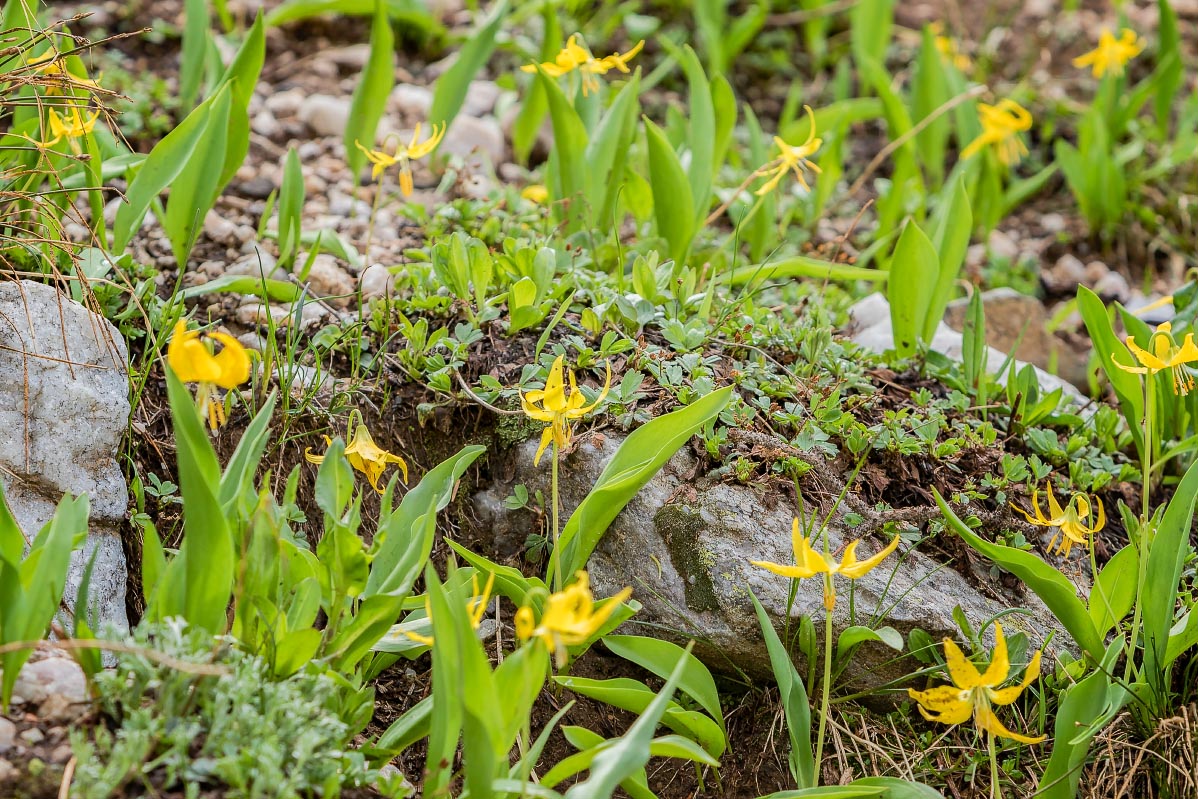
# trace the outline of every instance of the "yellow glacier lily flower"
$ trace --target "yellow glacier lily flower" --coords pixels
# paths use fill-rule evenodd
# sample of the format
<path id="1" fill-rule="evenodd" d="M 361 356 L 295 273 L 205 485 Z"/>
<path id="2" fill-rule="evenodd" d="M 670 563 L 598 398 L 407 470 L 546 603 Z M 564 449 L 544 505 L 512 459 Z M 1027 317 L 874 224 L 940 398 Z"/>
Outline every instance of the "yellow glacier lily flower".
<path id="1" fill-rule="evenodd" d="M 584 406 L 585 398 L 578 388 L 573 370 L 569 371 L 570 393 L 566 394 L 563 375 L 564 356 L 558 356 L 553 363 L 544 389 L 531 391 L 520 396 L 523 412 L 528 417 L 548 424 L 542 435 L 539 447 L 534 458 L 534 466 L 539 465 L 539 461 L 550 443 L 555 443 L 558 450 L 566 448 L 572 439 L 571 421 L 581 418 L 595 409 L 605 398 L 609 392 L 611 379 L 610 365 L 606 365 L 606 379 L 600 394 L 592 404 Z"/>
<path id="2" fill-rule="evenodd" d="M 605 74 L 613 68 L 625 74 L 630 72 L 628 62 L 640 52 L 645 43 L 643 39 L 625 53 L 618 52 L 602 58 L 596 58 L 583 46 L 578 43 L 579 36 L 575 34 L 569 37 L 565 46 L 555 57 L 553 61 L 524 65 L 521 70 L 528 73 L 536 73 L 538 68 L 550 77 L 560 77 L 578 69 L 582 77 L 583 96 L 587 96 L 592 91 L 597 91 L 600 85 L 597 76 Z"/>
<path id="3" fill-rule="evenodd" d="M 525 199 L 538 205 L 544 205 L 547 201 L 549 196 L 547 187 L 542 184 L 530 184 L 523 189 L 520 196 Z"/>
<path id="4" fill-rule="evenodd" d="M 223 404 L 216 395 L 217 388 L 232 389 L 249 379 L 250 367 L 249 354 L 233 336 L 220 332 L 203 335 L 198 331 L 188 330 L 185 322 L 180 320 L 176 324 L 167 352 L 167 364 L 182 382 L 193 382 L 198 384 L 196 399 L 202 415 L 207 416 L 211 430 L 215 430 L 226 422 Z M 214 355 L 207 342 L 220 344 L 221 350 Z"/>
<path id="5" fill-rule="evenodd" d="M 42 143 L 43 149 L 52 147 L 64 138 L 69 142 L 73 151 L 78 153 L 80 149 L 77 139 L 81 138 L 92 132 L 98 119 L 100 112 L 96 111 L 86 118 L 81 113 L 78 107 L 72 106 L 68 113 L 60 115 L 54 108 L 48 109 L 48 124 L 52 138 Z"/>
<path id="6" fill-rule="evenodd" d="M 944 26 L 939 22 L 934 22 L 929 25 L 929 29 L 934 37 L 934 44 L 942 59 L 946 63 L 951 64 L 960 72 L 968 72 L 973 66 L 971 59 L 960 51 L 956 42 L 944 33 Z"/>
<path id="7" fill-rule="evenodd" d="M 1035 652 L 1020 683 L 1004 688 L 998 687 L 1008 679 L 1011 671 L 1007 647 L 1001 624 L 996 622 L 996 644 L 989 666 L 982 674 L 951 639 L 944 639 L 945 658 L 952 684 L 935 687 L 925 691 L 908 690 L 910 697 L 918 702 L 920 713 L 928 720 L 953 725 L 962 723 L 972 716 L 979 731 L 1029 744 L 1042 742 L 1047 736 L 1028 737 L 1008 730 L 998 719 L 992 709 L 993 705 L 1010 705 L 1040 674 L 1041 650 Z"/>
<path id="8" fill-rule="evenodd" d="M 1172 326 L 1169 321 L 1158 325 L 1149 342 L 1149 349 L 1145 350 L 1136 343 L 1133 336 L 1128 336 L 1125 343 L 1141 366 L 1129 366 L 1119 362 L 1112 352 L 1112 360 L 1117 367 L 1128 372 L 1151 375 L 1167 370 L 1171 371 L 1174 393 L 1184 397 L 1196 384 L 1191 372 L 1186 368 L 1187 364 L 1198 362 L 1198 345 L 1194 344 L 1194 333 L 1187 333 L 1180 348 L 1172 334 Z"/>
<path id="9" fill-rule="evenodd" d="M 1093 535 L 1103 529 L 1107 520 L 1101 500 L 1095 497 L 1096 513 L 1095 523 L 1091 526 L 1087 523 L 1092 514 L 1090 499 L 1084 494 L 1075 494 L 1063 509 L 1056 499 L 1049 480 L 1047 487 L 1049 514 L 1046 518 L 1039 505 L 1039 489 L 1034 491 L 1031 498 L 1035 517 L 1012 503 L 1011 507 L 1023 514 L 1032 525 L 1057 528 L 1057 532 L 1049 544 L 1048 551 L 1052 552 L 1059 540 L 1058 553 L 1067 558 L 1073 545 L 1078 544 L 1085 549 L 1090 546 Z"/>
<path id="10" fill-rule="evenodd" d="M 876 554 L 864 560 L 857 560 L 856 549 L 861 543 L 860 539 L 850 542 L 846 547 L 842 558 L 838 561 L 814 548 L 810 539 L 804 536 L 800 529 L 798 518 L 792 521 L 792 544 L 795 562 L 792 566 L 763 561 L 751 561 L 752 565 L 763 568 L 773 573 L 792 579 L 805 579 L 821 574 L 826 575 L 824 598 L 825 609 L 831 610 L 835 601 L 835 595 L 831 580 L 832 576 L 839 574 L 850 579 L 859 579 L 875 568 L 897 548 L 900 538 L 897 534 L 888 545 Z"/>
<path id="11" fill-rule="evenodd" d="M 404 459 L 383 449 L 376 444 L 365 424 L 359 421 L 354 429 L 353 434 L 344 450 L 344 454 L 352 468 L 366 476 L 371 486 L 379 493 L 383 493 L 386 488 L 379 485 L 379 480 L 389 464 L 395 463 L 400 470 L 402 481 L 406 484 L 409 476 L 408 467 Z M 326 456 L 313 454 L 309 447 L 305 451 L 305 458 L 309 463 L 322 464 Z M 331 445 L 332 440 L 328 435 L 324 436 L 326 445 Z"/>
<path id="12" fill-rule="evenodd" d="M 979 120 L 982 126 L 982 133 L 961 152 L 961 159 L 968 159 L 988 146 L 993 147 L 1000 161 L 1007 166 L 1017 163 L 1028 151 L 1018 134 L 1031 129 L 1032 118 L 1029 112 L 1013 100 L 1003 99 L 995 105 L 978 103 Z"/>
<path id="13" fill-rule="evenodd" d="M 410 197 L 413 191 L 413 181 L 411 162 L 427 155 L 435 149 L 442 139 L 447 127 L 444 123 L 439 126 L 434 124 L 430 138 L 420 142 L 421 125 L 418 123 L 408 144 L 397 143 L 393 154 L 388 154 L 383 150 L 370 150 L 355 140 L 356 147 L 363 152 L 372 164 L 371 176 L 374 181 L 389 167 L 398 164 L 400 171 L 400 187 L 404 197 Z"/>
<path id="14" fill-rule="evenodd" d="M 467 605 L 467 611 L 472 628 L 477 631 L 480 627 L 483 616 L 490 600 L 495 578 L 494 572 L 490 573 L 485 585 L 480 592 L 477 572 L 472 575 L 472 596 Z M 400 629 L 400 634 L 418 644 L 431 647 L 435 645 L 435 637 Z M 430 619 L 432 615 L 430 603 L 426 597 L 425 606 L 426 614 Z"/>
<path id="15" fill-rule="evenodd" d="M 33 68 L 36 73 L 55 82 L 45 89 L 47 94 L 64 94 L 64 88 L 80 88 L 92 92 L 103 91 L 102 87 L 96 82 L 85 77 L 80 77 L 70 72 L 65 65 L 65 57 L 55 50 L 51 49 L 42 55 L 26 60 L 25 64 Z"/>
<path id="16" fill-rule="evenodd" d="M 1130 29 L 1124 28 L 1117 40 L 1109 29 L 1104 28 L 1101 32 L 1097 47 L 1073 60 L 1073 65 L 1078 68 L 1091 67 L 1094 78 L 1102 78 L 1105 74 L 1122 75 L 1127 63 L 1142 52 L 1145 46 L 1144 40 L 1140 38 Z"/>
<path id="17" fill-rule="evenodd" d="M 596 607 L 593 595 L 589 587 L 589 578 L 586 572 L 581 570 L 576 573 L 576 581 L 562 591 L 549 596 L 539 624 L 535 621 L 532 609 L 527 606 L 520 608 L 515 617 L 515 625 L 518 638 L 524 643 L 534 638 L 542 641 L 555 656 L 558 668 L 564 666 L 568 655 L 567 648 L 585 643 L 595 636 L 613 614 L 631 595 L 632 589 L 626 588 L 607 600 L 602 606 Z"/>
<path id="18" fill-rule="evenodd" d="M 805 178 L 804 171 L 808 169 L 817 174 L 821 173 L 820 167 L 808 160 L 822 145 L 822 138 L 817 138 L 814 114 L 810 106 L 803 106 L 810 120 L 810 129 L 808 137 L 801 145 L 792 146 L 776 135 L 773 141 L 779 152 L 779 157 L 757 171 L 761 174 L 770 176 L 766 183 L 754 193 L 761 196 L 773 191 L 787 172 L 792 171 L 799 183 L 805 190 L 810 191 L 810 187 Z"/>

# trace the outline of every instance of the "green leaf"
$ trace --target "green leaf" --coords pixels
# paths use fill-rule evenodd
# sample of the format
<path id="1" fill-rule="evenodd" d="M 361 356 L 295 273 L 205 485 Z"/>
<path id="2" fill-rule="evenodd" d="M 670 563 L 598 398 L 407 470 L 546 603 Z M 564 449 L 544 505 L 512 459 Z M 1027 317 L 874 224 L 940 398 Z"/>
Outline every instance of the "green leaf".
<path id="1" fill-rule="evenodd" d="M 585 147 L 584 160 L 588 185 L 588 201 L 595 214 L 594 225 L 601 228 L 609 225 L 623 184 L 621 177 L 624 173 L 628 153 L 636 127 L 636 115 L 639 108 L 638 94 L 640 85 L 638 72 L 617 95 Z"/>
<path id="2" fill-rule="evenodd" d="M 374 150 L 377 127 L 386 107 L 386 101 L 394 85 L 394 37 L 384 0 L 376 0 L 371 27 L 369 56 L 352 96 L 350 112 L 343 137 L 347 163 L 356 182 L 366 162 L 366 156 L 357 145 Z"/>
<path id="3" fill-rule="evenodd" d="M 735 269 L 728 278 L 729 284 L 734 286 L 746 284 L 757 285 L 766 280 L 779 279 L 791 279 L 797 277 L 810 278 L 814 280 L 829 280 L 885 282 L 891 277 L 888 272 L 882 270 L 852 266 L 806 256 L 793 256 L 775 262 L 748 266 Z"/>
<path id="4" fill-rule="evenodd" d="M 617 678 L 604 680 L 567 676 L 553 677 L 555 682 L 573 692 L 637 714 L 643 712 L 653 700 L 654 692 L 642 683 L 628 678 Z M 698 742 L 715 757 L 721 756 L 726 747 L 725 731 L 707 715 L 698 711 L 686 710 L 672 701 L 664 714 L 662 723 L 669 728 Z"/>
<path id="5" fill-rule="evenodd" d="M 809 702 L 804 684 L 771 621 L 756 596 L 750 590 L 750 596 L 764 637 L 773 673 L 780 693 L 790 744 L 788 760 L 792 776 L 801 789 L 809 789 L 815 786 L 818 780 L 811 739 L 811 715 Z"/>
<path id="6" fill-rule="evenodd" d="M 628 635 L 608 635 L 603 640 L 605 646 L 615 654 L 640 666 L 664 679 L 675 669 L 680 658 L 687 660 L 678 688 L 697 702 L 724 729 L 724 722 L 722 709 L 714 679 L 705 665 L 678 645 L 656 638 Z"/>
<path id="7" fill-rule="evenodd" d="M 1141 421 L 1144 413 L 1144 395 L 1139 375 L 1120 369 L 1112 359 L 1117 357 L 1120 362 L 1131 365 L 1133 360 L 1132 355 L 1115 334 L 1105 303 L 1092 290 L 1079 285 L 1077 296 L 1078 310 L 1082 317 L 1094 348 L 1097 359 L 1117 396 L 1124 417 L 1129 420 L 1128 430 L 1139 451 L 1143 449 Z"/>
<path id="8" fill-rule="evenodd" d="M 588 139 L 585 127 L 576 110 L 554 80 L 538 68 L 537 79 L 548 99 L 549 112 L 554 134 L 554 145 L 550 158 L 551 194 L 556 201 L 554 207 L 556 214 L 563 215 L 569 232 L 580 229 L 587 215 L 587 167 L 586 156 Z"/>
<path id="9" fill-rule="evenodd" d="M 959 176 L 947 189 L 948 198 L 942 197 L 931 222 L 933 247 L 938 254 L 939 267 L 922 327 L 923 340 L 930 342 L 944 316 L 945 310 L 952 296 L 961 267 L 965 259 L 973 226 L 973 219 L 970 201 L 965 189 L 963 176 Z"/>
<path id="10" fill-rule="evenodd" d="M 200 89 L 200 84 L 203 76 L 210 28 L 210 20 L 207 0 L 184 0 L 184 25 L 182 37 L 179 73 L 179 98 L 181 107 L 186 109 L 192 107 Z"/>
<path id="11" fill-rule="evenodd" d="M 454 64 L 438 78 L 433 87 L 433 98 L 428 120 L 435 124 L 451 125 L 464 102 L 469 85 L 487 62 L 496 46 L 496 38 L 509 11 L 509 0 L 499 0 L 477 30 L 471 33 L 459 51 Z"/>
<path id="12" fill-rule="evenodd" d="M 919 783 L 892 777 L 868 777 L 855 780 L 846 787 L 852 788 L 861 787 L 881 787 L 886 789 L 883 799 L 943 799 L 942 793 L 928 786 Z"/>
<path id="13" fill-rule="evenodd" d="M 690 405 L 652 420 L 630 434 L 600 475 L 591 491 L 575 510 L 562 531 L 559 541 L 562 553 L 561 564 L 567 576 L 584 567 L 598 542 L 616 516 L 686 441 L 721 413 L 731 399 L 732 387 L 725 387 L 709 394 Z M 552 563 L 546 581 L 552 584 L 553 570 Z"/>
<path id="14" fill-rule="evenodd" d="M 1096 584 L 1091 590 L 1089 600 L 1089 611 L 1091 619 L 1099 634 L 1104 636 L 1121 620 L 1129 613 L 1135 602 L 1139 567 L 1139 552 L 1133 544 L 1124 547 L 1111 558 L 1100 573 Z"/>
<path id="15" fill-rule="evenodd" d="M 1075 587 L 1065 576 L 1032 553 L 987 541 L 979 536 L 955 514 L 937 490 L 933 487 L 932 492 L 949 526 L 974 549 L 1004 569 L 1012 573 L 1039 596 L 1070 634 L 1086 655 L 1094 660 L 1100 659 L 1104 650 L 1102 639 L 1090 618 L 1087 608 L 1077 597 Z"/>
<path id="16" fill-rule="evenodd" d="M 887 626 L 875 629 L 863 626 L 850 626 L 842 631 L 838 638 L 836 651 L 838 656 L 843 656 L 851 648 L 868 641 L 880 643 L 896 651 L 902 651 L 904 643 L 901 633 L 891 627 Z"/>
<path id="17" fill-rule="evenodd" d="M 113 232 L 113 252 L 122 253 L 133 236 L 140 228 L 145 215 L 152 202 L 181 173 L 207 131 L 211 105 L 214 98 L 210 98 L 190 113 L 153 148 L 140 167 L 125 193 L 125 202 L 118 207 Z"/>
<path id="18" fill-rule="evenodd" d="M 160 582 L 180 587 L 177 593 L 168 594 L 174 601 L 159 610 L 156 618 L 161 619 L 181 614 L 191 625 L 203 628 L 214 634 L 223 634 L 227 625 L 227 609 L 232 593 L 236 559 L 227 518 L 218 499 L 220 488 L 220 471 L 217 459 L 190 394 L 174 373 L 168 369 L 167 377 L 168 396 L 176 438 L 180 494 L 183 504 L 183 541 Z"/>
<path id="19" fill-rule="evenodd" d="M 422 570 L 431 550 L 436 528 L 436 514 L 450 502 L 457 481 L 465 471 L 485 450 L 483 446 L 474 445 L 466 447 L 428 472 L 418 484 L 406 493 L 399 507 L 385 520 L 380 522 L 380 533 L 385 537 L 372 562 L 371 573 L 362 597 L 381 593 L 401 595 L 407 594 Z"/>
<path id="20" fill-rule="evenodd" d="M 264 20 L 267 26 L 277 26 L 311 17 L 330 14 L 365 17 L 374 14 L 375 0 L 286 0 L 271 11 Z M 389 17 L 393 20 L 421 31 L 428 35 L 439 33 L 444 29 L 429 11 L 425 0 L 385 0 Z"/>
<path id="21" fill-rule="evenodd" d="M 1198 462 L 1188 468 L 1167 507 L 1149 548 L 1144 585 L 1142 590 L 1144 638 L 1144 676 L 1156 694 L 1162 707 L 1167 705 L 1171 675 L 1167 656 L 1170 629 L 1174 622 L 1174 609 L 1183 567 L 1190 549 L 1189 539 L 1198 492 Z"/>
<path id="22" fill-rule="evenodd" d="M 928 314 L 940 269 L 940 260 L 932 243 L 914 221 L 908 221 L 896 245 L 890 268 L 891 277 L 887 291 L 896 353 L 901 359 L 915 354 Z"/>
<path id="23" fill-rule="evenodd" d="M 1052 740 L 1052 752 L 1040 782 L 1036 796 L 1045 799 L 1074 799 L 1093 735 L 1097 730 L 1089 731 L 1090 726 L 1109 710 L 1112 699 L 1112 686 L 1103 670 L 1095 670 L 1089 676 L 1067 689 L 1058 705 Z M 1122 698 L 1116 700 L 1121 705 L 1128 695 L 1119 688 L 1116 693 Z M 1085 730 L 1089 733 L 1078 739 L 1078 730 Z"/>
<path id="24" fill-rule="evenodd" d="M 1160 130 L 1165 134 L 1169 129 L 1170 117 L 1176 95 L 1182 84 L 1183 76 L 1183 65 L 1181 57 L 1180 38 L 1177 16 L 1169 0 L 1157 0 L 1159 16 L 1158 33 L 1156 90 L 1154 97 L 1154 109 Z"/>
<path id="25" fill-rule="evenodd" d="M 649 758 L 653 732 L 667 709 L 685 667 L 685 660 L 680 660 L 678 665 L 658 695 L 642 713 L 626 734 L 613 742 L 612 746 L 599 754 L 592 765 L 589 777 L 585 781 L 575 784 L 566 794 L 567 799 L 608 799 L 621 782 L 645 766 Z"/>
<path id="26" fill-rule="evenodd" d="M 674 47 L 665 37 L 659 40 L 679 62 L 687 78 L 689 93 L 688 97 L 687 120 L 688 126 L 687 145 L 690 155 L 687 174 L 695 217 L 694 225 L 697 229 L 707 215 L 715 167 L 714 158 L 716 142 L 716 121 L 712 90 L 702 65 L 694 51 L 688 44 L 680 48 Z M 651 159 L 650 170 L 654 166 Z"/>
<path id="27" fill-rule="evenodd" d="M 658 232 L 668 242 L 670 255 L 679 265 L 684 264 L 696 229 L 695 203 L 690 185 L 676 153 L 661 129 L 646 117 L 643 117 L 648 147 L 649 169 L 654 211 Z"/>
<path id="28" fill-rule="evenodd" d="M 232 140 L 226 133 L 230 128 L 231 91 L 225 86 L 210 98 L 211 105 L 207 120 L 207 129 L 194 150 L 188 154 L 186 164 L 170 184 L 171 191 L 162 225 L 168 236 L 177 264 L 183 269 L 202 228 L 206 213 L 213 205 L 222 187 L 219 170 L 213 168 L 213 164 L 224 164 L 227 150 Z"/>
<path id="29" fill-rule="evenodd" d="M 854 799 L 858 797 L 876 797 L 885 795 L 888 791 L 888 787 L 876 786 L 860 786 L 849 785 L 845 786 L 823 786 L 794 790 L 789 790 L 772 793 L 759 799 Z"/>
<path id="30" fill-rule="evenodd" d="M 255 476 L 267 442 L 272 434 L 270 425 L 278 393 L 272 392 L 267 400 L 254 416 L 230 458 L 220 482 L 219 498 L 222 506 L 231 510 L 236 499 L 246 491 L 253 494 Z"/>

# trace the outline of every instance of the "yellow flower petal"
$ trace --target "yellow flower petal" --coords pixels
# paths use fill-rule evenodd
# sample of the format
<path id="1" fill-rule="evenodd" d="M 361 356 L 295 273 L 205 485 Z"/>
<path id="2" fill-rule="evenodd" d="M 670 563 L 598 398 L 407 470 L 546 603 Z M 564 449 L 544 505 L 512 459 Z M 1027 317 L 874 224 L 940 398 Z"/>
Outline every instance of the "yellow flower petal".
<path id="1" fill-rule="evenodd" d="M 972 713 L 972 703 L 968 700 L 969 693 L 950 685 L 933 687 L 925 692 L 908 689 L 909 696 L 918 702 L 919 711 L 928 720 L 952 725 L 961 723 L 969 719 Z"/>
<path id="2" fill-rule="evenodd" d="M 953 684 L 958 688 L 964 690 L 972 690 L 980 685 L 981 676 L 972 662 L 967 659 L 962 651 L 951 639 L 944 638 L 944 652 L 949 673 Z"/>
<path id="3" fill-rule="evenodd" d="M 996 736 L 1010 739 L 1029 744 L 1038 743 L 1046 739 L 1045 735 L 1033 737 L 1025 736 L 1011 731 L 1004 726 L 989 707 L 984 707 L 978 710 L 975 722 L 978 729 Z"/>
<path id="4" fill-rule="evenodd" d="M 1022 692 L 1037 679 L 1040 673 L 1042 652 L 1037 650 L 1026 669 L 1022 680 L 1019 684 L 1005 688 L 989 691 L 990 701 L 997 705 L 1008 705 L 1015 701 Z"/>
<path id="5" fill-rule="evenodd" d="M 873 556 L 863 561 L 848 564 L 848 551 L 838 572 L 851 579 L 857 579 L 863 576 L 877 566 L 896 549 L 901 538 L 896 535 L 892 541 L 882 550 Z"/>
<path id="6" fill-rule="evenodd" d="M 996 622 L 995 626 L 996 634 L 996 644 L 992 654 L 990 663 L 986 670 L 979 678 L 978 686 L 986 688 L 993 688 L 1002 684 L 1010 674 L 1010 666 L 1007 646 L 1001 624 Z"/>

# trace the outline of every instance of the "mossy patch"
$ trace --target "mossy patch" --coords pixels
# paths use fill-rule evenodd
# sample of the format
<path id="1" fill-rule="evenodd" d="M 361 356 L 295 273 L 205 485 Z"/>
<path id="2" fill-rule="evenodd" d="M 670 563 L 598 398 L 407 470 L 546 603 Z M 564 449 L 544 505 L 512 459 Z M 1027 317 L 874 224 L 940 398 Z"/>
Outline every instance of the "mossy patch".
<path id="1" fill-rule="evenodd" d="M 683 587 L 688 608 L 694 611 L 715 611 L 719 608 L 713 583 L 710 578 L 710 569 L 714 564 L 714 555 L 699 544 L 699 533 L 707 527 L 699 510 L 680 504 L 666 504 L 654 516 L 655 527 L 665 540 L 673 567 L 683 578 Z"/>

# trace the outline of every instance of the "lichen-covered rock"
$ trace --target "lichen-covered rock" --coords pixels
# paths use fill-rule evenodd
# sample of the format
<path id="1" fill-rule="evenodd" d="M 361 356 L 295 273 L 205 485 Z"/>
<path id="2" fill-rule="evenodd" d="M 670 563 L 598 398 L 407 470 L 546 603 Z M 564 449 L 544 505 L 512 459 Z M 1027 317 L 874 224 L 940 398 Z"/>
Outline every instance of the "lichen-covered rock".
<path id="1" fill-rule="evenodd" d="M 67 607 L 73 606 L 83 571 L 94 553 L 96 560 L 90 584 L 90 600 L 101 624 L 110 623 L 121 629 L 128 628 L 125 607 L 126 563 L 118 530 L 127 510 L 128 490 L 115 455 L 129 419 L 127 352 L 122 336 L 107 320 L 48 286 L 30 281 L 0 282 L 0 478 L 10 507 L 26 536 L 33 537 L 50 518 L 63 494 L 87 494 L 90 500 L 90 532 L 84 547 L 73 554 L 65 592 Z"/>
<path id="2" fill-rule="evenodd" d="M 697 466 L 695 458 L 684 449 L 635 497 L 603 536 L 587 567 L 596 596 L 608 596 L 629 585 L 643 607 L 621 630 L 679 640 L 696 639 L 696 653 L 717 671 L 768 676 L 769 660 L 748 591 L 756 595 L 780 631 L 785 627 L 790 581 L 749 563 L 752 559 L 792 564 L 791 536 L 792 506 L 788 501 L 769 502 L 755 487 L 693 477 Z M 905 636 L 918 627 L 935 639 L 960 636 L 953 614 L 958 605 L 972 624 L 978 626 L 1011 607 L 1044 608 L 1031 592 L 1007 597 L 998 585 L 987 596 L 958 572 L 905 543 L 878 568 L 855 582 L 837 577 L 838 599 L 833 616 L 836 633 L 854 625 L 891 626 Z M 509 556 L 519 552 L 533 523 L 528 512 L 510 512 L 502 503 L 517 483 L 549 495 L 548 469 L 532 467 L 535 439 L 510 450 L 509 461 L 492 470 L 504 478 L 473 497 L 479 530 L 493 536 L 496 554 Z M 581 444 L 561 468 L 564 519 L 585 496 L 623 438 L 610 434 Z M 857 688 L 874 688 L 913 670 L 913 661 L 893 662 L 895 653 L 879 644 L 866 643 L 841 678 Z M 790 608 L 791 616 L 824 617 L 821 580 L 802 580 Z M 1029 616 L 1013 614 L 1003 619 L 1008 628 L 1023 628 L 1038 647 L 1051 630 L 1062 636 L 1046 611 Z M 835 517 L 828 529 L 829 546 L 836 552 L 862 534 Z M 886 545 L 884 537 L 866 534 L 858 555 L 863 558 Z"/>

